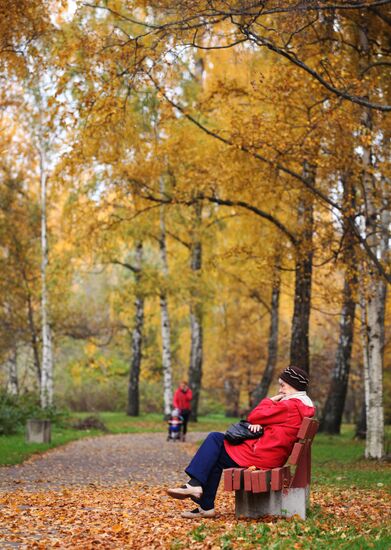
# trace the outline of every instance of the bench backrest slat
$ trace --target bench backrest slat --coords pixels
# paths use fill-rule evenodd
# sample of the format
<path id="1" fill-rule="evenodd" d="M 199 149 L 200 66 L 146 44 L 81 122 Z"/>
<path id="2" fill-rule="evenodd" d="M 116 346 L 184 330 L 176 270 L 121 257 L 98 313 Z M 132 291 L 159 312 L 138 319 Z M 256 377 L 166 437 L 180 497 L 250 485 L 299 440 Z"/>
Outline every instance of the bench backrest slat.
<path id="1" fill-rule="evenodd" d="M 308 439 L 312 440 L 314 437 L 317 431 L 318 427 L 318 422 L 315 420 L 311 418 L 305 417 L 303 420 L 298 432 L 297 438 L 300 440 L 303 439 Z"/>
<path id="2" fill-rule="evenodd" d="M 288 464 L 296 467 L 289 486 L 295 488 L 300 487 L 305 487 L 310 484 L 311 474 L 311 447 L 313 439 L 319 427 L 319 422 L 311 418 L 304 418 L 298 433 L 298 437 L 299 441 L 295 443 L 291 454 L 288 460 Z"/>
<path id="3" fill-rule="evenodd" d="M 303 452 L 306 445 L 300 442 L 296 442 L 294 445 L 292 452 L 288 459 L 288 464 L 296 466 L 297 465 L 298 465 Z"/>

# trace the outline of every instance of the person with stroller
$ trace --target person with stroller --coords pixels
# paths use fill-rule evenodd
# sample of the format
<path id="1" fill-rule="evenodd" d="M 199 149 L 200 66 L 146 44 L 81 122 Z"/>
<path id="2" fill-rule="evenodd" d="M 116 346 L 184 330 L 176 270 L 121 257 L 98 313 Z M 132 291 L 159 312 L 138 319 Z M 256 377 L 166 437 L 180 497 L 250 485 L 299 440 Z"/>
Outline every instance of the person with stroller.
<path id="1" fill-rule="evenodd" d="M 190 498 L 197 504 L 197 508 L 182 513 L 182 517 L 186 518 L 215 517 L 214 503 L 223 468 L 243 467 L 248 468 L 252 466 L 261 469 L 269 469 L 283 466 L 291 452 L 297 438 L 297 434 L 304 417 L 312 417 L 315 413 L 314 405 L 306 392 L 309 380 L 306 372 L 298 367 L 290 366 L 281 373 L 279 379 L 279 391 L 276 396 L 263 399 L 250 413 L 247 419 L 250 423 L 250 431 L 257 432 L 263 427 L 263 435 L 257 439 L 247 440 L 238 445 L 233 445 L 226 441 L 223 433 L 211 432 L 204 441 L 185 470 L 186 474 L 190 477 L 189 481 L 180 487 L 167 489 L 168 496 L 178 499 Z"/>
<path id="2" fill-rule="evenodd" d="M 193 396 L 192 391 L 189 386 L 187 381 L 182 381 L 177 389 L 174 394 L 173 403 L 175 409 L 179 409 L 181 416 L 183 420 L 183 435 L 182 440 L 185 441 L 185 437 L 187 432 L 187 426 L 189 419 L 191 411 L 191 401 Z"/>

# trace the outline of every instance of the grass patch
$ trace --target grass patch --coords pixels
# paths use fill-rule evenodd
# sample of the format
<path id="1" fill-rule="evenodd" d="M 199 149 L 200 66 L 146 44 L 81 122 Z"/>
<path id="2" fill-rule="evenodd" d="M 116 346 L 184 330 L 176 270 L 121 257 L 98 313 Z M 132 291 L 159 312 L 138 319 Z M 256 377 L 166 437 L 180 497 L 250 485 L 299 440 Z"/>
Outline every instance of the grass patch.
<path id="1" fill-rule="evenodd" d="M 315 484 L 367 487 L 373 486 L 386 487 L 391 487 L 391 463 L 368 460 L 364 459 L 365 442 L 354 438 L 354 426 L 348 425 L 343 425 L 341 435 L 333 436 L 318 434 L 315 438 L 312 448 L 312 479 Z M 387 425 L 386 434 L 390 434 L 390 427 Z"/>
<path id="2" fill-rule="evenodd" d="M 0 436 L 0 465 L 10 465 L 19 464 L 34 454 L 43 452 L 47 450 L 67 443 L 72 441 L 90 436 L 102 434 L 100 431 L 82 431 L 69 428 L 58 428 L 54 427 L 52 430 L 52 440 L 50 444 L 26 443 L 24 434 L 20 433 L 7 436 Z"/>
<path id="3" fill-rule="evenodd" d="M 12 435 L 0 436 L 0 465 L 11 465 L 21 463 L 32 455 L 85 437 L 103 435 L 100 430 L 77 430 L 71 427 L 71 423 L 76 419 L 84 419 L 92 414 L 88 413 L 74 413 L 62 427 L 52 426 L 52 440 L 50 444 L 31 444 L 25 442 L 25 436 L 22 432 Z M 165 432 L 167 428 L 167 423 L 161 414 L 152 413 L 140 415 L 139 417 L 129 417 L 125 413 L 113 412 L 103 412 L 97 415 L 111 434 L 130 433 Z M 224 431 L 229 423 L 235 419 L 227 419 L 222 415 L 212 415 L 207 417 L 200 418 L 197 423 L 190 423 L 188 431 Z"/>
<path id="4" fill-rule="evenodd" d="M 217 504 L 217 510 L 222 512 L 220 518 L 213 521 L 207 520 L 200 523 L 181 540 L 186 548 L 199 541 L 209 548 L 219 548 L 223 550 L 253 550 L 258 547 L 276 550 L 290 550 L 294 549 L 311 550 L 361 550 L 368 549 L 381 550 L 391 547 L 391 535 L 387 522 L 389 515 L 389 496 L 383 488 L 353 488 L 339 487 L 331 484 L 326 486 L 314 485 L 311 497 L 311 505 L 306 521 L 302 520 L 296 516 L 288 519 L 267 517 L 257 519 L 233 519 L 233 494 L 228 505 L 226 493 L 220 492 Z"/>
<path id="5" fill-rule="evenodd" d="M 372 549 L 379 550 L 390 547 L 391 538 L 386 528 L 373 528 L 369 526 L 353 527 L 343 526 L 333 527 L 325 523 L 325 517 L 314 520 L 309 520 L 305 522 L 294 520 L 279 520 L 278 524 L 269 525 L 261 522 L 256 524 L 239 523 L 219 538 L 219 547 L 223 550 L 265 548 L 277 550 L 290 550 L 294 548 L 299 548 L 305 550 L 349 549 L 354 550 Z M 209 535 L 208 529 L 203 531 L 205 539 Z"/>

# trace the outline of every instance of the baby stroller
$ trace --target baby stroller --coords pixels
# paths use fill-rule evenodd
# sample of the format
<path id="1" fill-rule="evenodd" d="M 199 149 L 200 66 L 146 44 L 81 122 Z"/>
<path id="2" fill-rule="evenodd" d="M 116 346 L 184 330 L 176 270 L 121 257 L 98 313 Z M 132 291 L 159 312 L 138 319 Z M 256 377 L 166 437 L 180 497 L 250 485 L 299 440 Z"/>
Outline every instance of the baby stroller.
<path id="1" fill-rule="evenodd" d="M 174 409 L 172 412 L 170 417 L 168 421 L 168 430 L 167 441 L 183 441 L 183 419 L 181 415 L 179 409 Z"/>

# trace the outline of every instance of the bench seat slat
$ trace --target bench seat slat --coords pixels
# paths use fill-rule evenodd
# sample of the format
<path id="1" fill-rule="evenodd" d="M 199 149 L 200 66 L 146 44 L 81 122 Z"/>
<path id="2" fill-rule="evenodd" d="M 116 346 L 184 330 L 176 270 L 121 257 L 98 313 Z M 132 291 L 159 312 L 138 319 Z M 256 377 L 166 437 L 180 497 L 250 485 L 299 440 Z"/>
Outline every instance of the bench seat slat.
<path id="1" fill-rule="evenodd" d="M 269 491 L 270 487 L 270 482 L 271 474 L 270 470 L 261 470 L 258 475 L 259 479 L 260 492 L 265 492 Z"/>
<path id="2" fill-rule="evenodd" d="M 251 492 L 252 491 L 251 474 L 252 470 L 246 469 L 243 474 L 244 484 L 244 490 L 247 491 Z"/>
<path id="3" fill-rule="evenodd" d="M 233 490 L 240 490 L 242 487 L 242 472 L 245 470 L 242 468 L 237 468 L 233 469 Z"/>
<path id="4" fill-rule="evenodd" d="M 251 474 L 251 489 L 253 493 L 260 493 L 261 491 L 259 476 L 259 474 L 258 476 L 259 471 L 252 471 Z"/>
<path id="5" fill-rule="evenodd" d="M 285 466 L 280 468 L 274 468 L 271 472 L 271 484 L 270 486 L 272 491 L 278 491 L 283 489 L 285 485 L 285 481 L 290 479 L 290 470 L 289 466 Z"/>
<path id="6" fill-rule="evenodd" d="M 224 469 L 224 490 L 227 491 L 232 491 L 233 489 L 233 472 L 234 468 L 227 468 L 229 469 Z"/>

